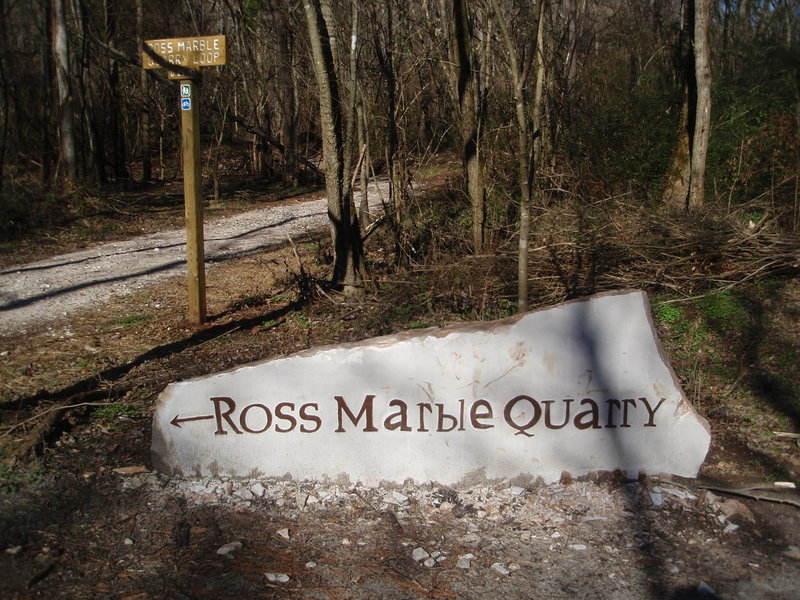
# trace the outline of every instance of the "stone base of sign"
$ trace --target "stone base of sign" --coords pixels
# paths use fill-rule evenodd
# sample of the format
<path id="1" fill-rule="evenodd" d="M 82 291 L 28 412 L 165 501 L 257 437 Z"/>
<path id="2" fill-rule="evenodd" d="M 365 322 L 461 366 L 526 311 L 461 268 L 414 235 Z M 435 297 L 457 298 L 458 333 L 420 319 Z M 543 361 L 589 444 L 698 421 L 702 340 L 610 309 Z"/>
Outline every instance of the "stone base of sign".
<path id="1" fill-rule="evenodd" d="M 292 356 L 256 363 L 227 372 L 170 385 L 160 396 L 154 416 L 152 455 L 155 467 L 165 473 L 191 476 L 278 477 L 376 485 L 414 481 L 453 485 L 502 480 L 553 482 L 565 472 L 577 477 L 591 472 L 620 470 L 628 475 L 667 473 L 695 477 L 711 443 L 708 425 L 690 406 L 664 356 L 654 330 L 646 294 L 637 290 L 607 293 L 506 319 L 383 337 L 358 343 L 306 351 Z"/>

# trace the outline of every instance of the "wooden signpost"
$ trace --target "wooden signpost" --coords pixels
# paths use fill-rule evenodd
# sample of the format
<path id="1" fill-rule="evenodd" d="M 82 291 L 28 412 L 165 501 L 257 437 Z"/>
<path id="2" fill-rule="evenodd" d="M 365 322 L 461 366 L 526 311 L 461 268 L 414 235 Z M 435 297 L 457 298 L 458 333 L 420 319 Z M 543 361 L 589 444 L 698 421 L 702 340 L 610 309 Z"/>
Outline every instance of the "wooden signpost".
<path id="1" fill-rule="evenodd" d="M 200 37 L 148 40 L 143 43 L 148 47 L 142 51 L 142 64 L 145 69 L 167 68 L 169 78 L 180 80 L 180 95 L 187 247 L 188 279 L 188 318 L 195 324 L 205 323 L 207 315 L 205 285 L 202 180 L 200 162 L 198 87 L 199 71 L 201 67 L 225 65 L 227 57 L 225 35 Z M 175 66 L 176 70 L 170 70 L 169 66 Z"/>

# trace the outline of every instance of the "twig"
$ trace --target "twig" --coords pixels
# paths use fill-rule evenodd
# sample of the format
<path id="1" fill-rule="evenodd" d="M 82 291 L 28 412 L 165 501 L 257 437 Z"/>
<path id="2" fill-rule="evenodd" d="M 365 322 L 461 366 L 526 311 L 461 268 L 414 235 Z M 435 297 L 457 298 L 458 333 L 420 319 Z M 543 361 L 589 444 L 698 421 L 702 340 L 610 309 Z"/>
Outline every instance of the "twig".
<path id="1" fill-rule="evenodd" d="M 51 561 L 38 571 L 28 580 L 27 585 L 28 589 L 32 587 L 47 577 L 50 573 L 54 567 L 56 563 L 53 561 Z"/>
<path id="2" fill-rule="evenodd" d="M 0 434 L 0 437 L 5 437 L 9 436 L 11 432 L 31 422 L 39 419 L 49 413 L 57 411 L 65 411 L 70 409 L 88 406 L 105 406 L 117 404 L 120 402 L 105 402 L 101 403 L 95 402 L 86 402 L 70 405 L 63 406 L 61 405 L 50 408 L 40 412 L 33 416 L 9 427 L 4 433 Z"/>
<path id="3" fill-rule="evenodd" d="M 337 306 L 341 303 L 338 302 L 325 291 L 319 284 L 315 284 L 316 288 L 320 294 L 330 301 L 330 302 Z"/>
<path id="4" fill-rule="evenodd" d="M 303 263 L 299 254 L 299 252 L 295 243 L 291 236 L 287 234 L 287 239 L 293 251 L 293 253 L 297 261 L 299 269 L 300 274 L 301 278 L 305 276 L 305 271 Z"/>
<path id="5" fill-rule="evenodd" d="M 359 493 L 356 489 L 352 489 L 349 493 L 354 494 L 368 506 L 385 520 L 398 531 L 402 532 L 403 528 L 393 511 L 390 510 L 382 511 L 377 508 Z"/>
<path id="6" fill-rule="evenodd" d="M 200 343 L 197 347 L 200 348 L 213 341 L 217 340 L 222 337 L 241 329 L 241 325 L 238 325 L 214 337 L 204 341 Z"/>

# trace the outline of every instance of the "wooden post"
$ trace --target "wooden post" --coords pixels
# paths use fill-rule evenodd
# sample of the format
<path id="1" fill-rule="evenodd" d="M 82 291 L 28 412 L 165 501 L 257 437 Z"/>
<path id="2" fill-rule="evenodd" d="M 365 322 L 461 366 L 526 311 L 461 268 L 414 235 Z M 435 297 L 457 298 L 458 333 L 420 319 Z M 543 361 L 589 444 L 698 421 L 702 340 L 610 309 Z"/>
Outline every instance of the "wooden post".
<path id="1" fill-rule="evenodd" d="M 191 79 L 180 79 L 181 97 L 181 115 L 186 231 L 188 274 L 188 318 L 192 323 L 201 324 L 205 322 L 207 317 L 204 260 L 203 205 L 202 180 L 200 164 L 199 123 L 199 109 L 197 83 Z"/>
<path id="2" fill-rule="evenodd" d="M 202 180 L 200 165 L 198 81 L 191 76 L 202 67 L 226 65 L 227 55 L 226 39 L 224 35 L 211 36 L 149 40 L 144 41 L 142 49 L 142 68 L 147 69 L 166 68 L 169 78 L 180 80 L 181 114 L 188 275 L 188 319 L 195 324 L 203 324 L 207 318 L 204 260 L 203 209 Z"/>

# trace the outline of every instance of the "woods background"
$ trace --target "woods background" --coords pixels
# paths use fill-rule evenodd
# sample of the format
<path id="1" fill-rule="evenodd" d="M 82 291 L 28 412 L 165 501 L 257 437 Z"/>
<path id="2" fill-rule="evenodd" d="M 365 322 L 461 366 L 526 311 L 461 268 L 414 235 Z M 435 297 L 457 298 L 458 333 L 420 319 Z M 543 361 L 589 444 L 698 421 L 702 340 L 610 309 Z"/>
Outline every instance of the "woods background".
<path id="1" fill-rule="evenodd" d="M 201 91 L 203 171 L 208 199 L 218 198 L 225 177 L 247 175 L 288 187 L 319 183 L 336 168 L 338 204 L 353 221 L 349 236 L 360 227 L 349 182 L 385 174 L 393 184 L 387 205 L 401 255 L 403 206 L 416 175 L 449 155 L 460 158 L 464 175 L 454 202 L 468 202 L 470 222 L 463 222 L 466 252 L 480 253 L 519 243 L 520 265 L 526 264 L 528 225 L 541 237 L 547 212 L 574 201 L 585 207 L 612 197 L 647 213 L 720 211 L 727 216 L 740 209 L 742 224 L 756 228 L 768 216 L 776 234 L 796 233 L 800 216 L 797 175 L 800 170 L 800 3 L 796 1 L 622 0 L 314 0 L 305 4 L 291 0 L 130 0 L 0 0 L 0 234 L 10 239 L 34 227 L 94 210 L 99 197 L 142 183 L 180 178 L 178 88 L 162 71 L 144 71 L 139 64 L 143 39 L 225 34 L 228 41 L 228 66 L 203 70 Z M 698 150 L 699 112 L 707 116 L 707 155 L 699 172 L 691 160 Z M 358 256 L 355 265 L 343 261 L 333 279 L 359 281 Z M 321 160 L 327 136 L 341 165 Z"/>

